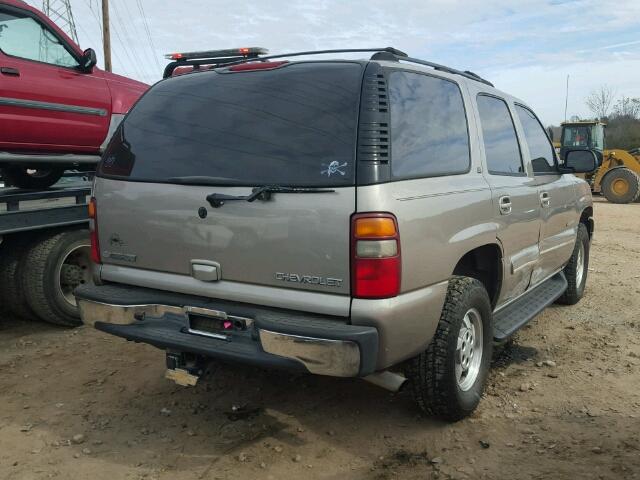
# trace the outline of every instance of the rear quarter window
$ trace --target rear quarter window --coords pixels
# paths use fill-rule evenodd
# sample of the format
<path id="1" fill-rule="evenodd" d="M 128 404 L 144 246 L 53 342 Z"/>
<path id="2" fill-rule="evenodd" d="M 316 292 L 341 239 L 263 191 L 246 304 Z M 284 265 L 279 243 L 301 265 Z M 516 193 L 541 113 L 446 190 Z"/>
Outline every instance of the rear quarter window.
<path id="1" fill-rule="evenodd" d="M 416 178 L 468 173 L 470 167 L 470 153 L 468 129 L 463 99 L 459 86 L 455 82 L 423 74 L 403 71 L 392 71 L 389 75 L 389 90 L 391 125 L 391 160 L 392 174 L 395 179 Z"/>

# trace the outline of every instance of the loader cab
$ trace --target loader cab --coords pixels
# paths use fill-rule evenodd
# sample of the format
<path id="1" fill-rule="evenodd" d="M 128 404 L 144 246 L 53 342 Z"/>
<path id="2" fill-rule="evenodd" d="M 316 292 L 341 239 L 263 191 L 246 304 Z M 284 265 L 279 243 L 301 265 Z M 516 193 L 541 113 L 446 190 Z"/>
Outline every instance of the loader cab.
<path id="1" fill-rule="evenodd" d="M 593 150 L 596 154 L 598 161 L 598 166 L 601 165 L 603 158 L 603 153 L 605 146 L 605 130 L 606 124 L 602 122 L 565 122 L 561 124 L 562 129 L 561 133 L 560 158 L 564 160 L 565 154 L 568 150 Z"/>

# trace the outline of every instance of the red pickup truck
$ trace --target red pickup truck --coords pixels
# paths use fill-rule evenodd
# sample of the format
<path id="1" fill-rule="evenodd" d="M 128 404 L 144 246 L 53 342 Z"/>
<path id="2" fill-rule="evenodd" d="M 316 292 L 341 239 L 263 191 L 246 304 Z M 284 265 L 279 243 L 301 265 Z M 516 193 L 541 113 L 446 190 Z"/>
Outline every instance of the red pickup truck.
<path id="1" fill-rule="evenodd" d="M 96 65 L 96 54 L 92 49 L 82 50 L 59 28 L 41 12 L 20 0 L 0 0 L 0 172 L 6 184 L 24 188 L 45 188 L 55 183 L 67 169 L 93 170 L 102 150 L 126 112 L 148 88 L 146 84 L 98 69 Z"/>

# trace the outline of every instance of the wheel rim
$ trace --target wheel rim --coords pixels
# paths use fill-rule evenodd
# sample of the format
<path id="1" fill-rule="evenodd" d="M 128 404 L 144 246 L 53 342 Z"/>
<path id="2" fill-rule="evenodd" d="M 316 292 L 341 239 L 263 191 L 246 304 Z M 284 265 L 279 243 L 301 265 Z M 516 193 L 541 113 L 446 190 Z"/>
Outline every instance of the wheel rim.
<path id="1" fill-rule="evenodd" d="M 35 178 L 43 178 L 48 176 L 52 173 L 50 169 L 26 169 L 25 171 L 28 176 Z"/>
<path id="2" fill-rule="evenodd" d="M 473 308 L 467 311 L 464 315 L 458 335 L 455 359 L 455 370 L 456 378 L 459 388 L 463 391 L 468 391 L 475 383 L 479 374 L 483 353 L 483 332 L 482 317 L 477 309 Z"/>
<path id="3" fill-rule="evenodd" d="M 61 294 L 65 301 L 71 306 L 76 307 L 77 303 L 73 291 L 79 286 L 83 284 L 92 282 L 90 251 L 90 245 L 84 244 L 76 247 L 69 251 L 61 263 L 58 270 L 58 287 Z"/>
<path id="4" fill-rule="evenodd" d="M 624 179 L 620 178 L 615 180 L 614 180 L 612 184 L 612 189 L 615 194 L 619 196 L 621 196 L 626 195 L 629 191 L 629 183 Z"/>
<path id="5" fill-rule="evenodd" d="M 584 260 L 585 257 L 584 252 L 584 245 L 581 241 L 578 246 L 578 252 L 576 262 L 576 284 L 579 288 L 582 284 L 585 269 Z"/>

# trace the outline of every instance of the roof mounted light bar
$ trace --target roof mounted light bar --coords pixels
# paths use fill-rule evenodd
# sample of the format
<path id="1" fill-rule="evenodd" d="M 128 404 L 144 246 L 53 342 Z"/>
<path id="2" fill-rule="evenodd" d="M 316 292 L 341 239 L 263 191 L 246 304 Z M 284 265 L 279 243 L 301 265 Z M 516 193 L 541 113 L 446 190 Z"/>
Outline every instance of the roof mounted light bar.
<path id="1" fill-rule="evenodd" d="M 184 60 L 182 61 L 200 59 L 215 59 L 241 56 L 250 57 L 256 57 L 260 55 L 265 55 L 269 52 L 267 49 L 259 47 L 246 47 L 242 48 L 205 51 L 181 52 L 173 53 L 165 55 L 165 58 L 171 60 Z"/>
<path id="2" fill-rule="evenodd" d="M 203 51 L 181 52 L 166 54 L 165 58 L 172 60 L 165 68 L 163 74 L 163 78 L 167 78 L 171 76 L 176 68 L 190 66 L 195 70 L 199 70 L 201 66 L 215 67 L 234 63 L 239 61 L 248 60 L 254 60 L 268 53 L 267 49 L 259 47 L 243 47 L 241 48 Z"/>

